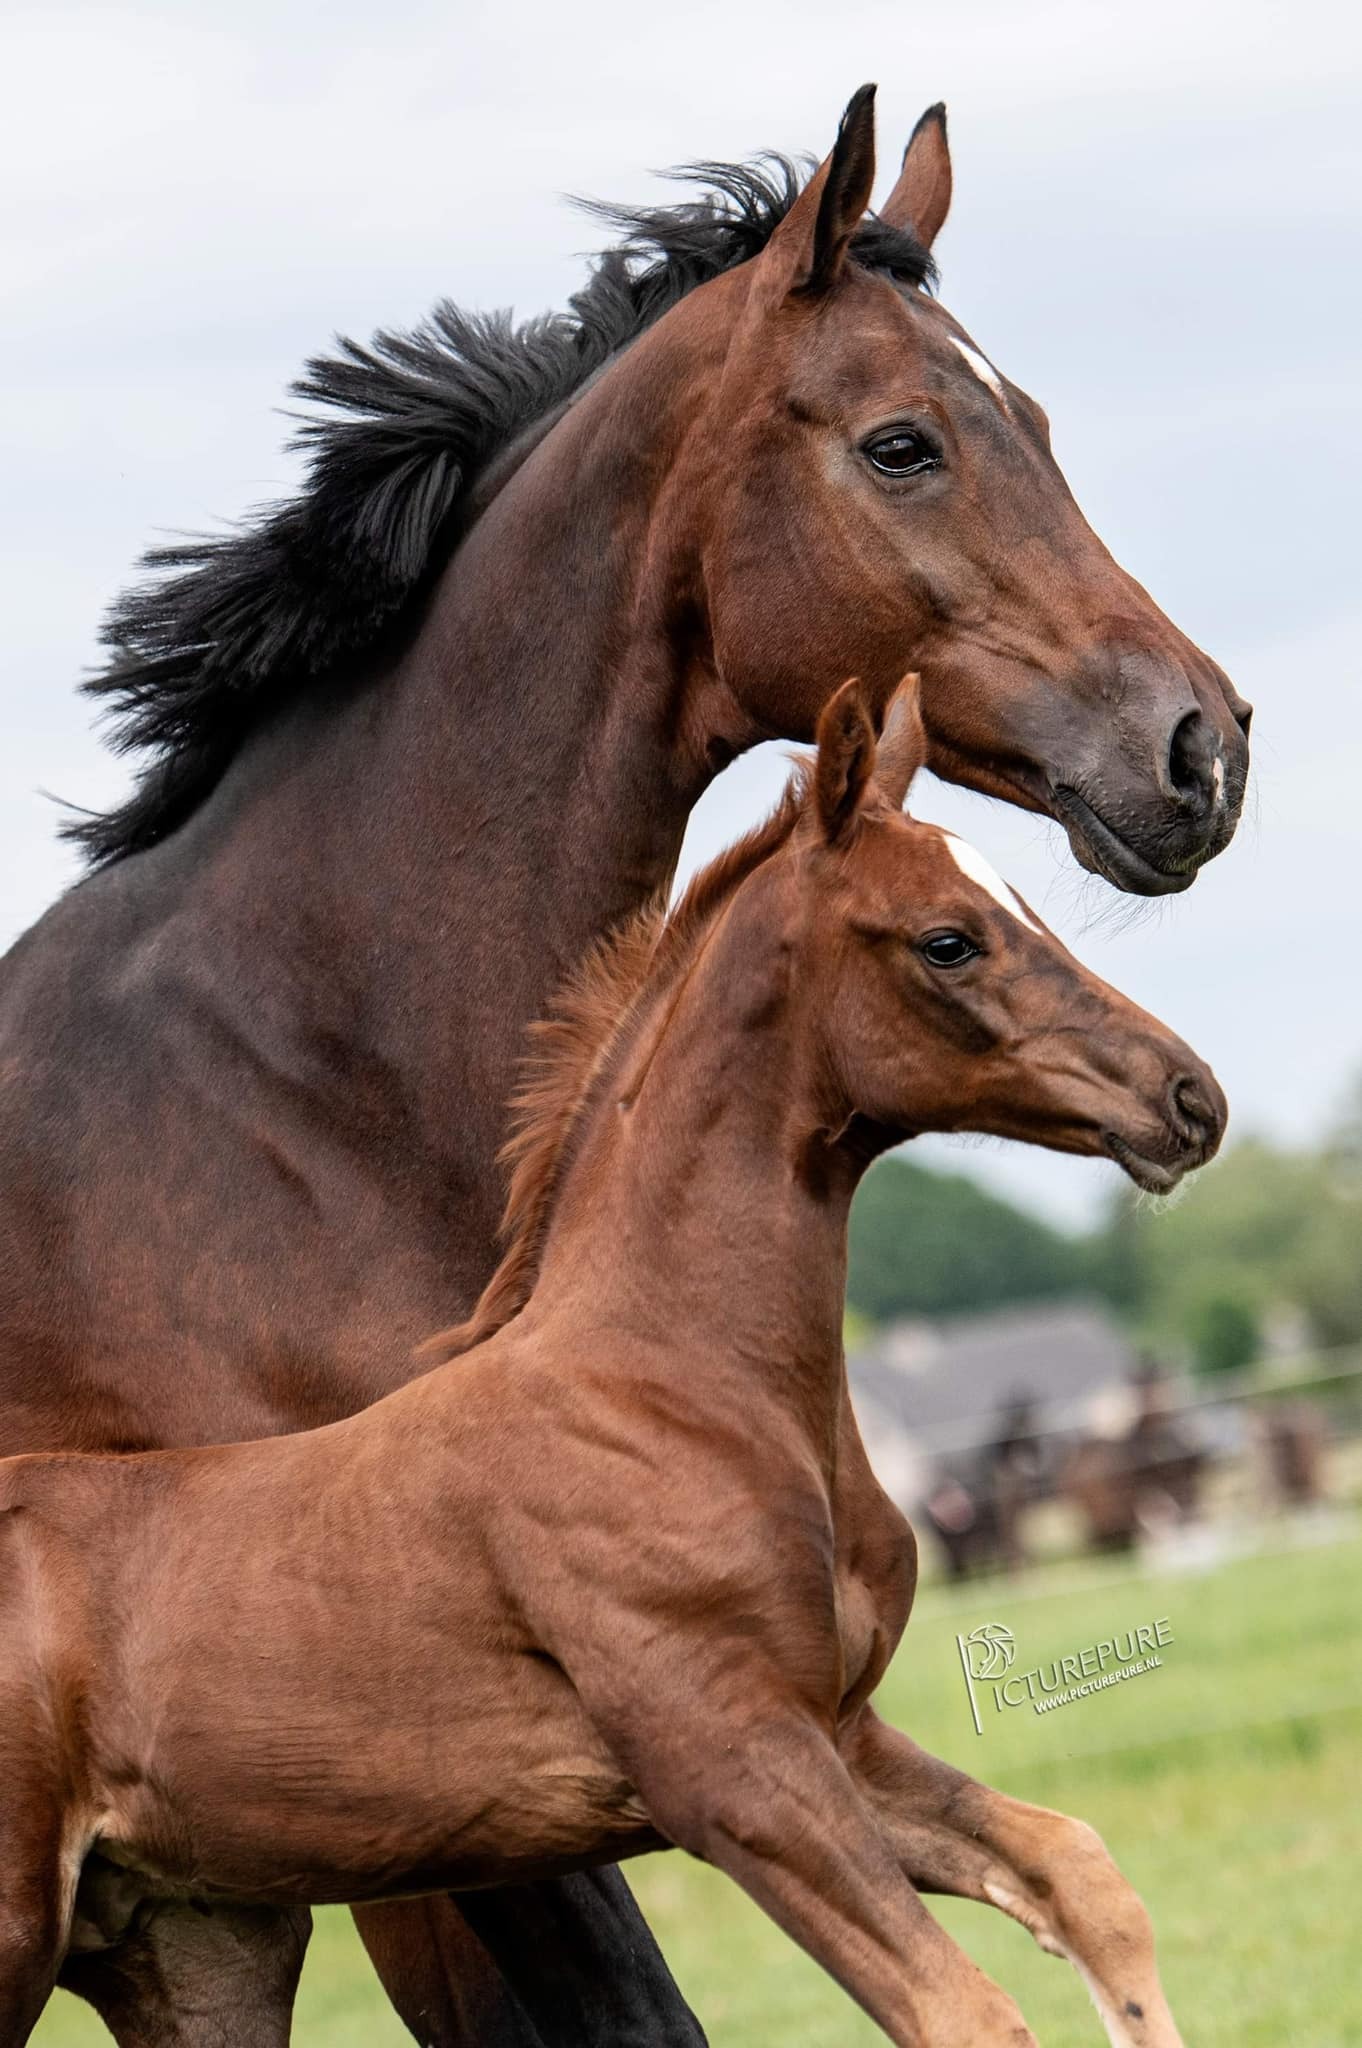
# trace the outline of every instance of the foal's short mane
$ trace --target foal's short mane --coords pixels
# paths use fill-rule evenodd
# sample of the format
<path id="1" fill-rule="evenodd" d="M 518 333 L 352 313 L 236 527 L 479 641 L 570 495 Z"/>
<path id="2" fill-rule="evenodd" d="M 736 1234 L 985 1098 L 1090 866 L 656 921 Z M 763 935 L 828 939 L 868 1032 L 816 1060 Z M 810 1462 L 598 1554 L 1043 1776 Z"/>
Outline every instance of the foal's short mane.
<path id="1" fill-rule="evenodd" d="M 209 795 L 248 736 L 270 713 L 371 651 L 444 564 L 470 514 L 469 491 L 491 461 L 692 290 L 761 252 L 797 197 L 806 171 L 772 154 L 751 165 L 698 164 L 678 174 L 701 181 L 699 196 L 670 208 L 591 208 L 622 234 L 620 244 L 598 258 L 568 310 L 513 325 L 509 313 L 469 314 L 444 301 L 414 332 L 380 332 L 368 348 L 342 337 L 335 355 L 313 359 L 293 391 L 321 411 L 304 417 L 296 441 L 310 456 L 303 490 L 222 537 L 190 538 L 147 555 L 154 579 L 129 591 L 113 608 L 103 634 L 111 659 L 84 687 L 111 708 L 115 748 L 149 755 L 129 800 L 109 813 L 84 816 L 63 828 L 94 863 L 113 861 L 165 839 Z M 932 284 L 932 259 L 912 236 L 868 216 L 852 246 L 858 261 L 913 287 Z"/>
<path id="2" fill-rule="evenodd" d="M 534 1287 L 555 1201 L 588 1116 L 646 1008 L 651 1016 L 661 998 L 678 983 L 722 909 L 744 880 L 789 841 L 803 807 L 812 764 L 800 761 L 772 814 L 696 874 L 671 915 L 660 898 L 601 939 L 563 982 L 545 1017 L 531 1027 L 531 1045 L 511 1107 L 515 1123 L 501 1159 L 513 1168 L 501 1229 L 505 1252 L 469 1319 L 423 1343 L 421 1357 L 432 1364 L 462 1354 L 493 1335 L 523 1309 Z"/>

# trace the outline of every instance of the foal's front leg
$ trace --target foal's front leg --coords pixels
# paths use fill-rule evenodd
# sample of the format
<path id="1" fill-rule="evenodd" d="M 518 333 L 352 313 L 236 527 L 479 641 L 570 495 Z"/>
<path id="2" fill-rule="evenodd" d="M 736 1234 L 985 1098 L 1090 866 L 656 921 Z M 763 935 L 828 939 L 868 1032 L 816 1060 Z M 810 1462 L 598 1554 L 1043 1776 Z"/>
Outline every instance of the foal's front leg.
<path id="1" fill-rule="evenodd" d="M 791 1710 L 774 1713 L 757 1724 L 692 1726 L 684 1749 L 672 1737 L 618 1744 L 654 1826 L 670 1840 L 727 1873 L 855 1998 L 901 2048 L 1035 2048 L 1034 2038 L 1012 2001 L 979 1970 L 925 1909 L 888 1847 L 831 1741 L 807 1718 Z"/>
<path id="2" fill-rule="evenodd" d="M 1065 1815 L 1003 1796 L 936 1759 L 880 1720 L 868 1706 L 860 1711 L 841 1738 L 840 1747 L 902 1869 L 918 1889 L 972 1898 L 999 1908 L 1026 1927 L 1045 1951 L 1070 1960 L 1087 1985 L 1114 2048 L 1181 2048 L 1181 2038 L 1160 1985 L 1149 1913 L 1092 1828 Z"/>

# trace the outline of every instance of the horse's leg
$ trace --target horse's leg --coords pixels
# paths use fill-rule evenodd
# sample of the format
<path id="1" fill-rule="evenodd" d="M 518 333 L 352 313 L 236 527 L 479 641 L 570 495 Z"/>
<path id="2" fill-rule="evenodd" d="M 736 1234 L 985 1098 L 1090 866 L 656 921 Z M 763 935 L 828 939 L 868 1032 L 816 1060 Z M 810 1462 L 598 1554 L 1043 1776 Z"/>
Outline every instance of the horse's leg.
<path id="1" fill-rule="evenodd" d="M 1015 2004 L 981 1972 L 932 1917 L 905 1876 L 834 1746 L 817 1727 L 793 1711 L 736 1725 L 693 1729 L 686 1750 L 677 1750 L 673 1738 L 619 1744 L 652 1823 L 669 1839 L 727 1873 L 863 2007 L 900 2048 L 1037 2048 Z"/>
<path id="2" fill-rule="evenodd" d="M 311 1924 L 306 1908 L 215 1907 L 210 1911 L 178 1905 L 159 1907 L 109 1948 L 69 1954 L 57 1981 L 92 2005 L 122 2048 L 288 2048 L 294 2000 Z"/>
<path id="3" fill-rule="evenodd" d="M 683 2000 L 619 1869 L 609 1868 L 550 1881 L 434 1899 L 355 1909 L 356 1924 L 395 2007 L 418 2039 L 448 2048 L 637 2048 L 703 2048 L 704 2033 Z"/>
<path id="4" fill-rule="evenodd" d="M 546 2048 L 588 2043 L 603 2048 L 704 2048 L 705 2035 L 678 1989 L 621 1870 L 612 1866 L 519 1887 L 462 1894 L 459 1904 L 533 2017 Z"/>
<path id="5" fill-rule="evenodd" d="M 1046 1952 L 1068 1959 L 1083 1977 L 1114 2048 L 1181 2048 L 1181 2038 L 1159 1982 L 1152 1929 L 1146 1908 L 1090 1826 L 1053 1811 L 1005 1797 L 928 1754 L 864 1708 L 842 1739 L 842 1750 L 904 1872 L 919 1890 L 967 1897 L 994 1905 L 1024 1925 Z"/>
<path id="6" fill-rule="evenodd" d="M 546 2048 L 543 2039 L 490 1954 L 472 1930 L 456 1899 L 438 1896 L 353 1907 L 354 1923 L 394 2009 L 417 2041 L 439 2048 Z"/>

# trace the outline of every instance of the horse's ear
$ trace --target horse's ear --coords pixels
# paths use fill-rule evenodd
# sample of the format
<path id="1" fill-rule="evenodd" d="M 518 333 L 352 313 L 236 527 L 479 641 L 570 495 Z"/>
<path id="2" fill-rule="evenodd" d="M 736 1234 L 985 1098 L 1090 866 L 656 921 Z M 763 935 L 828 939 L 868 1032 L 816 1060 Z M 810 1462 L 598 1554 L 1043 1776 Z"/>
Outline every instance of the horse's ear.
<path id="1" fill-rule="evenodd" d="M 911 231 L 926 250 L 931 248 L 947 217 L 952 193 L 952 176 L 944 103 L 938 103 L 927 109 L 916 124 L 905 151 L 900 175 L 879 216 L 891 227 Z"/>
<path id="2" fill-rule="evenodd" d="M 875 731 L 859 678 L 853 678 L 844 683 L 825 706 L 818 721 L 813 793 L 816 815 L 823 838 L 830 845 L 845 845 L 854 834 L 858 814 L 875 768 L 877 747 Z"/>
<path id="3" fill-rule="evenodd" d="M 813 297 L 828 290 L 840 275 L 850 241 L 867 210 L 874 179 L 874 84 L 864 85 L 854 94 L 841 119 L 835 145 L 774 232 L 758 261 L 757 274 L 767 301 L 783 300 L 792 291 Z"/>
<path id="4" fill-rule="evenodd" d="M 880 794 L 896 810 L 901 810 L 914 777 L 926 762 L 927 738 L 920 707 L 920 677 L 911 672 L 900 682 L 888 705 L 878 747 L 874 779 Z"/>

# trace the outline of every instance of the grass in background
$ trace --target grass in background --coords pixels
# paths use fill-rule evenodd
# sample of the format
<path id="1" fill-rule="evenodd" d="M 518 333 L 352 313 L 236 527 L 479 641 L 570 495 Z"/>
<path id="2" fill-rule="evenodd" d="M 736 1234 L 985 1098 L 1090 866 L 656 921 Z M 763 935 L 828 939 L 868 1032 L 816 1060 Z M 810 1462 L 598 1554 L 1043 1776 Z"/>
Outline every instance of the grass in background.
<path id="1" fill-rule="evenodd" d="M 1144 1576 L 1122 1565 L 1056 1568 L 1027 1581 L 924 1591 L 901 1654 L 879 1693 L 880 1708 L 931 1750 L 1016 1796 L 1059 1807 L 1095 1824 L 1153 1912 L 1168 1995 L 1191 2048 L 1362 2048 L 1362 1998 L 1356 1962 L 1356 1902 L 1362 1895 L 1362 1656 L 1358 1590 L 1362 1543 L 1356 1539 L 1234 1562 L 1195 1576 Z M 674 1853 L 634 1863 L 630 1875 L 673 1967 L 717 2048 L 865 2048 L 884 2037 L 724 1878 Z M 1041 1717 L 1024 1708 L 986 1719 L 982 1739 L 970 1724 L 954 1633 L 999 1620 L 1016 1634 L 1019 1671 L 1162 1615 L 1175 1632 L 1161 1669 Z M 1104 2036 L 1077 1978 L 998 1913 L 953 1900 L 932 1907 L 977 1961 L 1017 1999 L 1044 2048 L 1093 2048 Z M 298 2048 L 401 2048 L 410 2040 L 388 2009 L 343 1913 L 318 1913 L 293 2035 Z M 95 2048 L 109 2038 L 87 2012 L 60 1993 L 34 2037 L 40 2048 Z"/>

